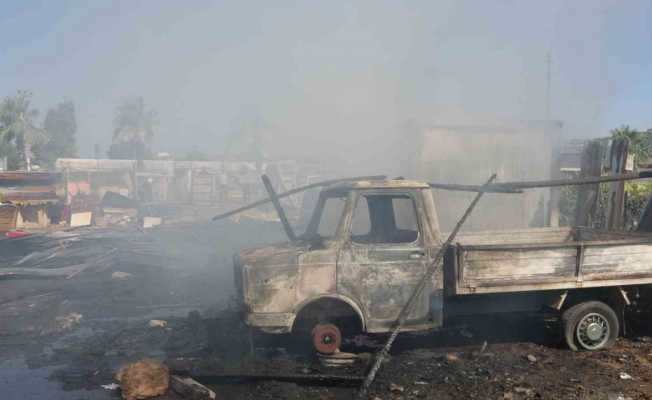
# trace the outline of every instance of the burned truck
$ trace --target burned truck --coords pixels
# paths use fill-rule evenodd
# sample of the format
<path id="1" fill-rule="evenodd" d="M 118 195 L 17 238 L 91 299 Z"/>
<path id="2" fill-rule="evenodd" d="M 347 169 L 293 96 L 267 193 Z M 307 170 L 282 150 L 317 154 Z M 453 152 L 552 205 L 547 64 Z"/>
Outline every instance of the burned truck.
<path id="1" fill-rule="evenodd" d="M 554 313 L 558 316 L 566 344 L 573 350 L 597 350 L 612 346 L 622 329 L 625 308 L 644 295 L 652 281 L 652 234 L 643 232 L 607 231 L 585 228 L 538 228 L 518 230 L 462 233 L 443 250 L 445 241 L 438 225 L 437 211 L 430 184 L 403 179 L 342 182 L 324 188 L 305 232 L 287 243 L 242 251 L 234 259 L 235 280 L 246 311 L 247 325 L 269 333 L 296 333 L 307 335 L 318 352 L 328 354 L 337 351 L 345 335 L 391 332 L 404 306 L 414 293 L 419 293 L 400 331 L 421 331 L 443 327 L 452 319 L 460 315 L 520 311 Z M 445 251 L 443 261 L 431 276 L 425 273 L 440 249 Z M 426 276 L 425 290 L 414 291 Z"/>

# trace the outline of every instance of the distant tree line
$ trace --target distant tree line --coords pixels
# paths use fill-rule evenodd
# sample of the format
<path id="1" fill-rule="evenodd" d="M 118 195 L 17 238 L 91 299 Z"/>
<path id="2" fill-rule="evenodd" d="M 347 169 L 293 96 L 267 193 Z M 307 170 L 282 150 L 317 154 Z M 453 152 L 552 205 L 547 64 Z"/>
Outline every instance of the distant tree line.
<path id="1" fill-rule="evenodd" d="M 77 145 L 76 141 L 77 129 L 75 106 L 72 101 L 64 101 L 49 109 L 42 120 L 41 114 L 32 104 L 32 93 L 25 91 L 18 91 L 15 95 L 5 97 L 0 103 L 0 161 L 6 158 L 9 170 L 53 169 L 57 158 L 77 157 Z M 152 148 L 152 144 L 159 126 L 158 112 L 146 105 L 143 97 L 133 96 L 120 99 L 114 110 L 111 144 L 105 155 L 112 159 L 144 160 L 155 158 Z M 264 119 L 257 106 L 245 106 L 235 120 L 231 132 L 227 135 L 223 157 L 260 162 L 266 157 L 265 150 L 270 141 L 270 137 L 275 128 Z M 185 155 L 178 158 L 188 160 L 209 160 L 214 158 L 204 148 L 194 147 Z M 101 157 L 99 145 L 95 143 L 95 157 Z"/>
<path id="2" fill-rule="evenodd" d="M 6 159 L 8 170 L 53 169 L 57 158 L 77 157 L 76 135 L 77 131 L 75 108 L 73 101 L 64 101 L 49 109 L 42 120 L 41 114 L 32 104 L 33 95 L 26 91 L 19 91 L 14 95 L 3 98 L 0 103 L 0 161 Z M 146 159 L 152 157 L 151 144 L 158 126 L 158 117 L 156 112 L 146 106 L 142 97 L 127 97 L 120 100 L 114 111 L 114 128 L 110 147 L 106 156 L 116 159 Z"/>
<path id="3" fill-rule="evenodd" d="M 76 144 L 75 137 L 77 129 L 74 104 L 69 101 L 62 102 L 47 111 L 44 119 L 40 123 L 38 120 L 40 112 L 31 105 L 32 94 L 25 91 L 18 91 L 16 95 L 5 97 L 0 103 L 0 159 L 7 159 L 7 166 L 9 170 L 24 169 L 29 170 L 36 166 L 43 168 L 52 168 L 57 158 L 76 156 Z"/>

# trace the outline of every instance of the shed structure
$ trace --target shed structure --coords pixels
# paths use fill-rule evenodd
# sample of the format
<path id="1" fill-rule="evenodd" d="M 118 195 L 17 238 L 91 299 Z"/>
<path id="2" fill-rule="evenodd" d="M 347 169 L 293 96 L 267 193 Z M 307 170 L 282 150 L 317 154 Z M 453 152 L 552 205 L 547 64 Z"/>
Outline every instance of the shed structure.
<path id="1" fill-rule="evenodd" d="M 420 180 L 448 183 L 482 184 L 491 173 L 497 173 L 498 181 L 542 180 L 556 178 L 559 169 L 555 167 L 555 149 L 559 144 L 561 123 L 553 121 L 544 122 L 478 126 L 462 125 L 434 126 L 421 130 L 418 140 L 415 174 Z M 464 226 L 466 230 L 513 229 L 549 225 L 550 189 L 527 190 L 522 194 L 487 194 Z M 433 190 L 443 230 L 450 229 L 475 195 L 469 193 L 439 190 Z"/>

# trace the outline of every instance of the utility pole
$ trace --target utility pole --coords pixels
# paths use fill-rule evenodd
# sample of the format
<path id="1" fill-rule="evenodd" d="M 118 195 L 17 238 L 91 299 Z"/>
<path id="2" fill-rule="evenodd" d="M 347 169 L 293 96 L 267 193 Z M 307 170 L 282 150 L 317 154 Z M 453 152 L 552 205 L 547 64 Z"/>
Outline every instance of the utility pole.
<path id="1" fill-rule="evenodd" d="M 545 108 L 546 106 L 546 113 L 545 115 L 546 121 L 550 121 L 550 106 L 551 84 L 551 56 L 548 50 L 546 58 L 546 100 L 545 98 L 546 103 Z"/>

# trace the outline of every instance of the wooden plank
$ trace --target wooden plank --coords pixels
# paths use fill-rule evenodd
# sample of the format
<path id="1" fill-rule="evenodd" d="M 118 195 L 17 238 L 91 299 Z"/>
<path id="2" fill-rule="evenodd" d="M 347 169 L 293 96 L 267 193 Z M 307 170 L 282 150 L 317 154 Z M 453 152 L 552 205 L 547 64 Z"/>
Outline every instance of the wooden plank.
<path id="1" fill-rule="evenodd" d="M 496 293 L 502 293 L 528 291 L 555 290 L 582 288 L 622 286 L 635 285 L 652 284 L 652 277 L 632 277 L 625 279 L 611 279 L 585 281 L 581 282 L 560 280 L 538 280 L 535 282 L 516 282 L 507 281 L 498 283 L 494 282 L 489 286 L 484 286 L 480 285 L 473 287 L 458 286 L 456 289 L 456 295 Z"/>
<path id="2" fill-rule="evenodd" d="M 650 237 L 649 233 L 644 232 L 632 231 L 617 231 L 599 230 L 584 228 L 576 228 L 578 235 L 576 240 L 583 241 L 614 240 L 619 239 L 641 238 Z"/>
<path id="3" fill-rule="evenodd" d="M 574 277 L 576 269 L 576 256 L 571 257 L 548 259 L 542 259 L 537 262 L 530 260 L 516 260 L 508 264 L 500 262 L 483 262 L 465 263 L 464 267 L 465 271 L 464 283 L 482 281 L 490 282 L 495 280 L 510 279 L 517 281 L 524 279 L 545 278 L 551 276 L 561 276 Z"/>
<path id="4" fill-rule="evenodd" d="M 11 278 L 54 278 L 58 277 L 69 278 L 92 266 L 94 264 L 89 263 L 85 264 L 81 264 L 57 268 L 0 268 L 0 279 Z"/>
<path id="5" fill-rule="evenodd" d="M 652 280 L 652 237 L 640 235 L 630 236 L 626 239 L 599 241 L 590 241 L 559 243 L 534 243 L 514 245 L 458 245 L 458 260 L 456 294 L 475 293 L 495 293 L 522 290 L 546 290 L 564 288 L 606 286 L 610 284 L 621 285 L 633 284 L 637 280 Z"/>
<path id="6" fill-rule="evenodd" d="M 652 246 L 626 246 L 623 248 L 588 248 L 586 252 L 584 264 L 582 268 L 584 275 L 589 279 L 602 279 L 599 275 L 620 276 L 624 278 L 634 275 L 640 276 L 645 275 L 652 276 Z"/>
<path id="7" fill-rule="evenodd" d="M 488 230 L 476 231 L 460 233 L 457 237 L 457 239 L 474 236 L 485 236 L 497 234 L 508 234 L 523 233 L 528 234 L 545 233 L 549 232 L 556 233 L 572 231 L 576 228 L 568 227 L 541 227 L 539 228 L 524 228 L 520 229 L 500 230 Z"/>
<path id="8" fill-rule="evenodd" d="M 560 235 L 541 235 L 536 237 L 520 236 L 522 237 L 514 236 L 502 236 L 486 237 L 474 238 L 471 240 L 463 240 L 459 242 L 463 245 L 516 245 L 521 244 L 544 243 L 560 243 L 572 241 L 572 237 L 567 237 Z"/>
<path id="9" fill-rule="evenodd" d="M 566 248 L 556 249 L 553 248 L 549 249 L 543 249 L 508 251 L 467 251 L 465 262 L 483 262 L 500 261 L 504 263 L 506 261 L 534 260 L 532 261 L 569 257 L 575 257 L 576 253 L 574 248 Z"/>
<path id="10" fill-rule="evenodd" d="M 607 229 L 622 229 L 624 224 L 624 181 L 610 182 L 607 209 Z M 629 146 L 629 139 L 623 138 L 612 141 L 610 155 L 611 173 L 615 175 L 625 173 Z"/>
<path id="11" fill-rule="evenodd" d="M 546 249 L 539 249 L 512 251 L 465 251 L 465 257 L 461 264 L 464 275 L 463 285 L 477 284 L 481 281 L 487 282 L 498 281 L 505 279 L 511 279 L 515 281 L 532 279 L 537 277 L 542 279 L 552 276 L 575 276 L 577 261 L 576 247 L 561 249 L 556 248 Z"/>
<path id="12" fill-rule="evenodd" d="M 576 281 L 579 283 L 583 281 L 583 267 L 585 259 L 585 246 L 581 245 L 579 245 L 576 249 L 576 267 L 575 271 Z"/>
<path id="13" fill-rule="evenodd" d="M 575 225 L 580 226 L 591 226 L 597 203 L 599 188 L 599 183 L 595 183 L 591 185 L 586 185 L 579 188 L 577 203 L 575 211 Z M 602 170 L 601 166 L 602 154 L 602 149 L 599 143 L 595 141 L 589 142 L 582 155 L 580 178 L 585 179 L 600 177 Z"/>
<path id="14" fill-rule="evenodd" d="M 538 228 L 536 229 L 530 229 L 502 231 L 493 231 L 473 232 L 461 234 L 457 240 L 459 243 L 473 245 L 498 244 L 524 244 L 533 243 L 550 242 L 557 243 L 572 240 L 574 231 L 572 228 Z"/>
<path id="15" fill-rule="evenodd" d="M 603 257 L 607 257 L 615 255 L 620 256 L 620 255 L 641 254 L 647 255 L 650 259 L 650 263 L 652 264 L 652 243 L 648 244 L 630 244 L 632 245 L 625 244 L 621 246 L 612 245 L 608 246 L 594 246 L 588 245 L 587 254 L 588 256 Z"/>
<path id="16" fill-rule="evenodd" d="M 210 389 L 190 377 L 185 377 L 174 375 L 169 376 L 170 383 L 170 387 L 177 393 L 188 399 L 197 400 L 212 400 L 216 398 L 216 394 Z"/>
<path id="17" fill-rule="evenodd" d="M 574 248 L 580 245 L 593 247 L 608 246 L 619 246 L 643 244 L 652 244 L 652 237 L 646 237 L 618 240 L 590 241 L 581 241 L 561 243 L 529 243 L 517 244 L 495 245 L 462 245 L 463 248 L 468 251 L 498 251 L 534 249 Z"/>

